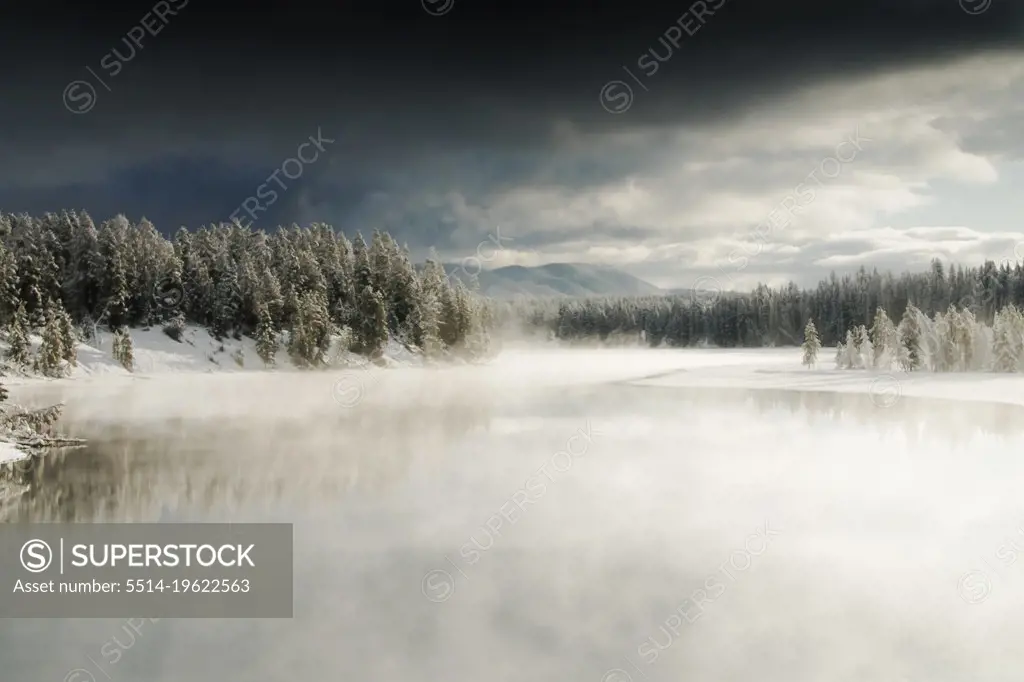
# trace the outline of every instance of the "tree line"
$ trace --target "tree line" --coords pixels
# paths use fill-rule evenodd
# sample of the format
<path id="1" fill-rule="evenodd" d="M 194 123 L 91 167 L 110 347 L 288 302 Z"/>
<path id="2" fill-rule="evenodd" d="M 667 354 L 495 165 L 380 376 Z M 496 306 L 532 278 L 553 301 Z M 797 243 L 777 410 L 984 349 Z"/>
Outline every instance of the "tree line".
<path id="1" fill-rule="evenodd" d="M 0 322 L 11 348 L 7 360 L 58 375 L 74 362 L 74 344 L 90 338 L 101 325 L 115 334 L 114 355 L 131 368 L 131 328 L 159 325 L 176 340 L 187 323 L 207 327 L 217 338 L 251 336 L 263 361 L 271 366 L 279 348 L 285 348 L 298 367 L 317 367 L 327 363 L 330 346 L 340 339 L 346 350 L 375 360 L 391 338 L 432 357 L 456 354 L 477 358 L 488 351 L 488 309 L 464 282 L 446 275 L 443 265 L 434 257 L 417 269 L 408 254 L 387 232 L 375 231 L 368 245 L 360 233 L 351 240 L 326 224 L 280 227 L 273 235 L 234 223 L 205 226 L 193 231 L 183 227 L 167 239 L 145 218 L 135 224 L 121 214 L 96 226 L 86 211 L 67 210 L 35 217 L 25 214 L 0 214 Z M 27 336 L 36 331 L 44 337 L 36 359 L 29 358 Z"/>
<path id="2" fill-rule="evenodd" d="M 207 327 L 216 337 L 254 337 L 258 354 L 270 366 L 282 347 L 300 368 L 326 365 L 333 345 L 371 359 L 379 357 L 390 338 L 433 357 L 458 354 L 473 358 L 487 354 L 497 333 L 517 332 L 573 343 L 621 341 L 655 346 L 751 347 L 802 344 L 806 324 L 813 319 L 822 345 L 849 347 L 847 333 L 873 324 L 879 308 L 892 320 L 902 320 L 908 309 L 918 310 L 929 321 L 939 314 L 952 321 L 947 309 L 969 311 L 975 321 L 999 329 L 1014 327 L 1007 318 L 996 326 L 996 313 L 1010 305 L 1024 309 L 1024 270 L 1020 264 L 986 262 L 980 267 L 945 266 L 936 259 L 927 272 L 895 274 L 864 270 L 841 277 L 833 274 L 813 288 L 759 286 L 746 294 L 697 292 L 659 296 L 499 301 L 482 299 L 462 278 L 448 276 L 437 258 L 415 267 L 407 250 L 385 232 L 374 231 L 368 244 L 360 233 L 351 239 L 323 223 L 279 228 L 272 234 L 233 223 L 178 230 L 171 239 L 163 236 L 148 219 L 133 223 L 121 214 L 96 226 L 85 211 L 65 211 L 37 216 L 0 214 L 0 324 L 10 348 L 7 361 L 51 374 L 63 373 L 74 363 L 76 342 L 88 339 L 101 325 L 114 333 L 114 355 L 129 369 L 133 363 L 130 327 L 162 326 L 168 335 L 179 339 L 186 323 Z M 38 332 L 44 340 L 34 358 L 28 336 Z"/>
<path id="3" fill-rule="evenodd" d="M 981 267 L 947 266 L 935 259 L 927 272 L 895 274 L 860 268 L 858 272 L 840 277 L 834 273 L 815 287 L 801 288 L 793 282 L 779 288 L 760 285 L 748 293 L 725 293 L 695 292 L 667 295 L 536 301 L 523 300 L 492 303 L 494 323 L 505 329 L 559 339 L 569 343 L 607 342 L 642 343 L 651 346 L 687 347 L 705 345 L 727 347 L 797 346 L 803 342 L 803 331 L 808 321 L 814 319 L 822 345 L 833 347 L 845 341 L 848 330 L 872 326 L 877 309 L 882 308 L 890 319 L 900 320 L 911 305 L 930 318 L 951 307 L 970 311 L 976 320 L 992 326 L 997 312 L 1011 304 L 1024 309 L 1024 269 L 1021 264 L 985 262 Z"/>
<path id="4" fill-rule="evenodd" d="M 972 310 L 951 305 L 946 311 L 929 316 L 912 304 L 908 305 L 898 325 L 894 324 L 883 308 L 878 308 L 870 329 L 862 324 L 848 331 L 844 341 L 836 344 L 835 367 L 839 369 L 872 369 L 912 371 L 925 370 L 937 372 L 972 371 L 1017 372 L 1024 371 L 1024 313 L 1011 303 L 996 312 L 991 326 L 977 319 Z M 821 345 L 814 322 L 809 320 L 804 330 L 803 365 L 815 367 Z"/>

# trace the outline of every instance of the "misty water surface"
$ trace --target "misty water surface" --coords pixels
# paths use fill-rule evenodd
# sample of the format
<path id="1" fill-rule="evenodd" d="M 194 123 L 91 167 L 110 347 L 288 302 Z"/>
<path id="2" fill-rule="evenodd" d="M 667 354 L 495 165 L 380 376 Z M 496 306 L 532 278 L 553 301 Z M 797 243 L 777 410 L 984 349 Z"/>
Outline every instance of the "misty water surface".
<path id="1" fill-rule="evenodd" d="M 403 370 L 365 381 L 355 406 L 339 405 L 334 388 L 338 375 L 216 376 L 134 381 L 108 386 L 66 385 L 21 392 L 29 401 L 66 400 L 65 431 L 90 439 L 90 447 L 45 461 L 34 472 L 33 490 L 10 512 L 14 521 L 281 521 L 295 523 L 295 618 L 275 621 L 190 620 L 146 622 L 135 635 L 120 621 L 0 620 L 0 669 L 4 680 L 96 680 L 171 682 L 237 680 L 537 680 L 599 682 L 654 680 L 1016 680 L 1024 666 L 1020 609 L 1024 604 L 1024 561 L 1009 561 L 1009 542 L 1024 548 L 1021 450 L 1024 421 L 1018 408 L 905 399 L 881 407 L 867 395 L 669 388 L 632 385 L 622 379 L 657 373 L 657 366 L 601 370 L 604 355 L 592 353 L 546 360 L 566 370 L 539 381 L 516 355 L 490 368 Z M 114 663 L 100 652 L 114 639 L 120 655 Z"/>

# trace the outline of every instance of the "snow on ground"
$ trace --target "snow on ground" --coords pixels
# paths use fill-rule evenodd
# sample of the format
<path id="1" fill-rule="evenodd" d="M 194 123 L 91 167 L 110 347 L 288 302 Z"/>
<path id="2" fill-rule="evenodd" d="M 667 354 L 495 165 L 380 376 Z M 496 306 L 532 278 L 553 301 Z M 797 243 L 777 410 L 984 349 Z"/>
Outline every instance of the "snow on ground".
<path id="1" fill-rule="evenodd" d="M 134 377 L 171 374 L 179 374 L 264 371 L 266 367 L 257 354 L 254 340 L 245 336 L 240 340 L 228 337 L 218 341 L 205 329 L 189 325 L 179 341 L 172 339 L 159 327 L 131 329 L 134 359 L 134 372 L 129 372 L 114 359 L 112 353 L 113 334 L 100 331 L 95 340 L 77 344 L 77 365 L 68 379 L 75 380 L 103 377 L 130 379 Z M 388 365 L 415 365 L 420 358 L 397 342 L 389 341 L 384 350 L 384 363 Z M 340 367 L 366 366 L 365 360 L 351 353 L 340 353 L 333 361 Z M 286 351 L 281 347 L 276 356 L 276 370 L 287 371 L 296 369 Z M 9 386 L 53 380 L 35 376 L 11 377 L 4 380 Z M 38 351 L 41 341 L 39 336 L 31 336 L 33 351 Z M 0 348 L 6 348 L 6 344 L 0 344 Z"/>
<path id="2" fill-rule="evenodd" d="M 827 357 L 813 370 L 801 365 L 802 355 L 798 348 L 744 350 L 725 355 L 720 362 L 693 362 L 684 371 L 637 381 L 645 385 L 692 387 L 761 389 L 869 393 L 882 404 L 891 404 L 903 396 L 1006 403 L 1024 405 L 1024 375 L 983 372 L 936 373 L 927 371 L 909 373 L 896 370 L 838 370 L 833 368 L 830 349 L 822 349 L 822 356 Z"/>
<path id="3" fill-rule="evenodd" d="M 11 443 L 0 441 L 0 464 L 3 464 L 18 461 L 30 457 L 27 453 L 23 452 Z"/>
<path id="4" fill-rule="evenodd" d="M 902 396 L 1005 403 L 1024 405 L 1024 375 L 983 372 L 960 373 L 904 372 L 897 370 L 836 370 L 832 361 L 833 349 L 822 349 L 817 367 L 811 370 L 801 365 L 802 353 L 799 348 L 733 349 L 630 349 L 574 350 L 535 347 L 506 350 L 493 364 L 493 370 L 502 373 L 502 386 L 513 387 L 591 384 L 618 381 L 662 387 L 760 389 L 864 393 L 872 395 L 880 405 L 891 405 Z"/>
<path id="5" fill-rule="evenodd" d="M 822 348 L 817 369 L 802 367 L 800 348 L 732 349 L 576 349 L 547 345 L 509 345 L 486 366 L 440 365 L 453 381 L 465 376 L 487 383 L 495 382 L 506 389 L 583 385 L 622 381 L 661 386 L 819 391 L 869 393 L 888 405 L 903 396 L 1024 404 L 1024 375 L 985 373 L 946 373 L 832 369 L 832 349 Z M 98 340 L 78 346 L 78 366 L 68 381 L 96 380 L 119 383 L 159 376 L 266 371 L 256 352 L 253 338 L 216 340 L 202 327 L 186 327 L 181 342 L 173 340 L 158 327 L 130 330 L 134 345 L 135 373 L 129 373 L 111 357 L 112 334 L 100 332 Z M 366 360 L 345 352 L 334 359 L 336 367 L 350 375 L 350 383 L 358 381 L 358 395 L 385 379 L 396 391 L 412 378 L 397 369 L 423 364 L 420 358 L 392 340 L 386 347 L 384 363 L 390 370 L 366 364 Z M 32 376 L 4 378 L 5 383 L 12 386 L 56 381 Z M 276 372 L 288 372 L 295 369 L 283 348 L 278 351 Z M 38 347 L 38 336 L 32 342 Z"/>
<path id="6" fill-rule="evenodd" d="M 772 355 L 756 350 L 752 351 L 729 349 L 651 349 L 647 348 L 607 349 L 578 349 L 538 346 L 507 349 L 492 363 L 497 371 L 504 371 L 515 375 L 506 379 L 512 385 L 517 383 L 534 386 L 571 384 L 576 385 L 640 379 L 670 373 L 748 365 L 759 363 L 769 366 L 788 362 L 793 352 Z"/>

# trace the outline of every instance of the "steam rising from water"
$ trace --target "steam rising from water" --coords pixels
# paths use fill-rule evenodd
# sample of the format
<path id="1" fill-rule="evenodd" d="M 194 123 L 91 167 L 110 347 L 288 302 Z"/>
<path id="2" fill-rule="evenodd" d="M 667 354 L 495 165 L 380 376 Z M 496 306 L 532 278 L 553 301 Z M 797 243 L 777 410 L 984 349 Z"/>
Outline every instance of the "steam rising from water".
<path id="1" fill-rule="evenodd" d="M 534 680 L 609 682 L 652 680 L 1010 680 L 1024 668 L 1018 607 L 1024 594 L 1024 562 L 1010 561 L 1012 542 L 1023 549 L 1019 410 L 904 398 L 885 408 L 863 395 L 671 388 L 631 385 L 620 381 L 708 362 L 709 354 L 638 352 L 508 353 L 494 367 L 389 371 L 361 378 L 362 396 L 354 406 L 342 406 L 331 396 L 337 374 L 214 375 L 56 388 L 68 405 L 65 430 L 91 439 L 90 448 L 47 462 L 37 471 L 37 488 L 15 511 L 17 520 L 134 521 L 283 521 L 295 523 L 295 619 L 288 621 L 146 621 L 135 633 L 121 621 L 0 621 L 0 661 L 4 679 L 60 680 L 80 668 L 98 680 L 209 681 L 228 679 Z M 100 653 L 114 637 L 120 657 Z"/>

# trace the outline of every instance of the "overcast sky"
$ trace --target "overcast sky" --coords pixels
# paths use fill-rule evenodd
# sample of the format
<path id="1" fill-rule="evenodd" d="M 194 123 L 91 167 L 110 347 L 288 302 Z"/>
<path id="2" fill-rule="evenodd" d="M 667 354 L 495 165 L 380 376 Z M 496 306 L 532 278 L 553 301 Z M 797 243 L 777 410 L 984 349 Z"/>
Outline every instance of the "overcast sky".
<path id="1" fill-rule="evenodd" d="M 610 263 L 662 286 L 686 287 L 712 277 L 724 288 L 747 288 L 758 281 L 813 283 L 833 269 L 921 269 L 933 256 L 969 264 L 1024 256 L 1024 3 L 1008 0 L 716 0 L 674 3 L 615 2 L 507 3 L 461 0 L 265 4 L 170 0 L 102 11 L 85 4 L 40 3 L 4 20 L 8 58 L 0 70 L 4 106 L 0 108 L 0 210 L 18 212 L 86 208 L 98 222 L 121 211 L 134 220 L 148 216 L 163 232 L 236 218 L 261 228 L 322 220 L 350 233 L 385 228 L 421 256 L 432 246 L 447 260 L 485 253 L 491 266 L 562 261 Z M 500 231 L 502 251 L 478 246 Z"/>

